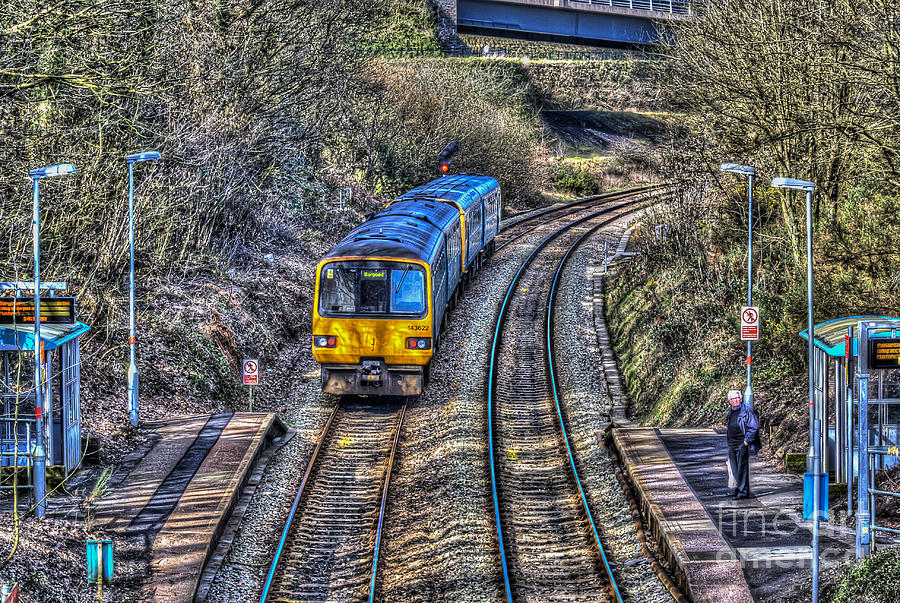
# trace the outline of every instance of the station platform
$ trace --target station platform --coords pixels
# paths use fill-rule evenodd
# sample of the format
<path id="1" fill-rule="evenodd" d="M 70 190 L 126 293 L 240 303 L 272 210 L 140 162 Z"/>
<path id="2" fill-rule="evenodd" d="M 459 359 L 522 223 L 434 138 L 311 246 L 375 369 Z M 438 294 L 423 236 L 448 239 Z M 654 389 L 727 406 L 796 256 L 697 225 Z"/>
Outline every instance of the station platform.
<path id="1" fill-rule="evenodd" d="M 811 522 L 802 520 L 802 481 L 798 476 L 776 472 L 757 457 L 751 457 L 751 499 L 735 500 L 728 493 L 727 446 L 724 434 L 711 429 L 660 429 L 636 427 L 617 427 L 614 431 L 614 443 L 631 479 L 652 532 L 682 588 L 693 601 L 765 601 L 786 590 L 801 575 L 811 572 Z M 820 569 L 855 556 L 853 530 L 838 525 L 835 517 L 832 522 L 820 522 Z"/>
<path id="2" fill-rule="evenodd" d="M 130 455 L 111 481 L 112 492 L 97 504 L 96 525 L 123 537 L 143 539 L 150 558 L 150 580 L 143 590 L 147 600 L 166 601 L 193 601 L 201 586 L 201 574 L 208 561 L 221 553 L 217 549 L 232 513 L 242 505 L 242 492 L 248 484 L 259 479 L 262 467 L 271 455 L 270 444 L 286 442 L 287 428 L 276 415 L 267 413 L 222 413 L 218 414 L 175 418 L 143 427 L 152 431 L 150 444 Z"/>

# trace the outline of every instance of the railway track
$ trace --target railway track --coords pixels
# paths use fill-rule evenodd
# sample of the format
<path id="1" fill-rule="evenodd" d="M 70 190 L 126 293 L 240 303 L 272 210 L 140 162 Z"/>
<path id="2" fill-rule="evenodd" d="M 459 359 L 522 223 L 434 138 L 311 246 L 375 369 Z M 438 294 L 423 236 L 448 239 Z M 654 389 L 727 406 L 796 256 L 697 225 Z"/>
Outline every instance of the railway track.
<path id="1" fill-rule="evenodd" d="M 593 206 L 600 202 L 613 202 L 660 189 L 660 185 L 638 187 L 611 193 L 606 193 L 583 198 L 561 205 L 553 206 L 519 219 L 515 219 L 504 225 L 498 236 L 498 243 L 495 252 L 503 248 L 540 227 L 567 216 L 577 213 Z"/>
<path id="2" fill-rule="evenodd" d="M 552 308 L 559 276 L 571 252 L 590 235 L 635 209 L 643 195 L 631 191 L 626 200 L 570 222 L 544 239 L 522 265 L 509 286 L 499 314 L 491 351 L 488 396 L 488 434 L 495 515 L 504 584 L 507 601 L 575 601 L 622 600 L 579 479 L 573 452 L 570 448 L 552 366 Z"/>
<path id="3" fill-rule="evenodd" d="M 269 571 L 259 602 L 282 602 L 340 600 L 374 601 L 382 529 L 392 466 L 407 405 L 405 401 L 400 404 L 337 403 L 321 434 L 296 496 Z"/>

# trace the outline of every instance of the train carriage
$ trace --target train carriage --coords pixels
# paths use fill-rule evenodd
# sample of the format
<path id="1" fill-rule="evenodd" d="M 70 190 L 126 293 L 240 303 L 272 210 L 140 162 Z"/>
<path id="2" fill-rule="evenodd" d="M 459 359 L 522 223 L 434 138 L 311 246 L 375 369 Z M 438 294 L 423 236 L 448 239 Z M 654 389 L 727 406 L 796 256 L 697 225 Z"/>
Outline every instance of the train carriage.
<path id="1" fill-rule="evenodd" d="M 458 297 L 463 279 L 476 270 L 493 247 L 493 239 L 499 229 L 500 193 L 495 179 L 479 175 L 450 176 L 405 194 L 355 229 L 318 262 L 313 315 L 313 355 L 322 366 L 322 389 L 332 394 L 411 395 L 420 394 L 428 381 L 431 358 L 443 326 L 445 313 Z"/>
<path id="2" fill-rule="evenodd" d="M 439 179 L 418 187 L 399 197 L 397 201 L 422 199 L 439 201 L 454 207 L 459 211 L 463 236 L 466 243 L 464 247 L 463 268 L 464 273 L 468 273 L 474 263 L 477 268 L 483 260 L 484 255 L 489 254 L 493 249 L 495 235 L 499 232 L 501 201 L 499 185 L 495 179 L 481 175 L 460 174 Z"/>

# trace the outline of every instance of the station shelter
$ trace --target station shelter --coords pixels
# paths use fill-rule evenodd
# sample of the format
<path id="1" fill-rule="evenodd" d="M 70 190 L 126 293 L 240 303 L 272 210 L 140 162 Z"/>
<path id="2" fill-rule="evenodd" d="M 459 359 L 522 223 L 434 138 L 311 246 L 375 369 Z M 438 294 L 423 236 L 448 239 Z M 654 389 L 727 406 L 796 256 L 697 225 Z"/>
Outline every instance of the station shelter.
<path id="1" fill-rule="evenodd" d="M 80 369 L 81 365 L 80 336 L 89 331 L 89 326 L 74 319 L 75 299 L 55 297 L 55 291 L 65 288 L 65 283 L 40 283 L 41 290 L 49 289 L 49 296 L 41 295 L 41 318 L 40 339 L 44 346 L 41 401 L 44 450 L 48 465 L 64 466 L 67 475 L 77 467 L 81 459 Z M 0 467 L 10 467 L 16 464 L 31 469 L 36 440 L 36 405 L 34 384 L 35 338 L 33 296 L 21 295 L 32 283 L 0 283 L 0 294 L 13 295 L 0 297 Z M 11 308 L 16 308 L 16 319 L 30 311 L 30 320 L 9 322 Z M 56 314 L 49 321 L 47 316 Z"/>
<path id="2" fill-rule="evenodd" d="M 855 377 L 858 357 L 858 322 L 864 321 L 899 320 L 888 316 L 853 316 L 831 320 L 814 325 L 813 390 L 817 418 L 825 428 L 821 432 L 822 469 L 830 473 L 835 482 L 852 484 L 859 473 L 858 442 L 858 428 L 854 421 L 857 416 L 859 400 Z M 893 446 L 900 442 L 900 371 L 880 369 L 871 371 L 869 410 L 869 446 Z M 877 469 L 888 468 L 900 460 L 896 457 L 881 457 Z M 891 332 L 872 334 L 875 337 L 890 337 Z M 807 329 L 798 333 L 804 340 L 808 340 Z"/>

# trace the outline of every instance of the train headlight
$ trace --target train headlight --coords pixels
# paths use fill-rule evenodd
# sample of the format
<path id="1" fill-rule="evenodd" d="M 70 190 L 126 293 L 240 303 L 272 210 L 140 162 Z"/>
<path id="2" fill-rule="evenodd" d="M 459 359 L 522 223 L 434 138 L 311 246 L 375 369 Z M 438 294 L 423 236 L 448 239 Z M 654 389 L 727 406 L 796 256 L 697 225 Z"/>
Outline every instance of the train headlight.
<path id="1" fill-rule="evenodd" d="M 407 348 L 410 349 L 426 350 L 431 349 L 431 338 L 407 338 Z"/>
<path id="2" fill-rule="evenodd" d="M 332 348 L 336 347 L 337 340 L 336 336 L 326 335 L 313 336 L 313 343 L 315 347 L 326 348 Z"/>

